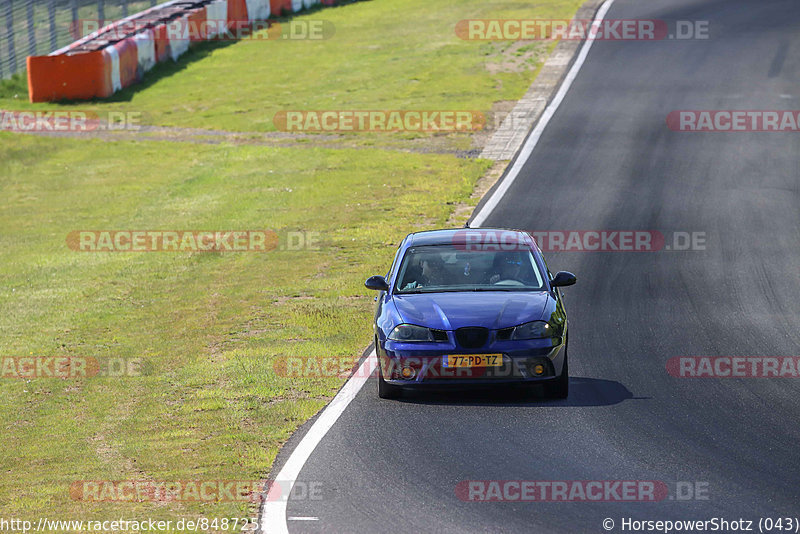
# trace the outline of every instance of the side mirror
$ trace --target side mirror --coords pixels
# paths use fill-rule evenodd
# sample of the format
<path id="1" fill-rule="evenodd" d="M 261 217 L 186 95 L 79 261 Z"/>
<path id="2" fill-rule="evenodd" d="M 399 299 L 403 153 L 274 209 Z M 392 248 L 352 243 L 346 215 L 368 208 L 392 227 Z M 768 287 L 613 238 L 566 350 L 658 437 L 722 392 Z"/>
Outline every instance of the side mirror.
<path id="1" fill-rule="evenodd" d="M 565 271 L 559 271 L 555 276 L 549 284 L 553 287 L 561 287 L 573 285 L 575 284 L 577 279 L 575 275 L 569 272 Z"/>
<path id="2" fill-rule="evenodd" d="M 389 290 L 388 284 L 383 276 L 376 275 L 372 276 L 365 281 L 365 287 L 372 290 L 385 291 Z"/>

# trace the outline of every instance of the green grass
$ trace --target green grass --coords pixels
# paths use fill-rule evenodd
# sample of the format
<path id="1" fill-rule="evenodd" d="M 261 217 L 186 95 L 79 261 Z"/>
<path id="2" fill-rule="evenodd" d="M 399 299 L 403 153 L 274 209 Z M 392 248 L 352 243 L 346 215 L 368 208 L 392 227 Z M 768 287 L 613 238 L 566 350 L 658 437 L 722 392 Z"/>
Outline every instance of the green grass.
<path id="1" fill-rule="evenodd" d="M 120 378 L 1 380 L 0 508 L 4 517 L 76 519 L 214 517 L 243 516 L 247 503 L 92 503 L 70 499 L 68 488 L 75 480 L 250 480 L 265 477 L 282 442 L 329 400 L 343 382 L 341 378 L 293 379 L 275 375 L 273 363 L 283 356 L 333 356 L 355 359 L 371 341 L 372 296 L 362 285 L 368 275 L 385 272 L 400 239 L 410 231 L 444 226 L 456 203 L 467 203 L 474 184 L 491 162 L 408 150 L 436 146 L 442 136 L 387 134 L 352 135 L 325 141 L 331 148 L 318 148 L 313 139 L 284 148 L 230 144 L 47 138 L 0 133 L 0 357 L 77 355 L 98 358 L 143 358 L 145 375 Z M 491 109 L 493 102 L 521 98 L 539 66 L 520 72 L 491 68 L 517 53 L 510 43 L 476 43 L 457 40 L 452 27 L 462 18 L 571 17 L 580 2 L 488 3 L 482 0 L 375 0 L 307 14 L 334 22 L 336 37 L 323 42 L 253 41 L 201 47 L 176 64 L 162 65 L 145 83 L 106 102 L 31 105 L 19 92 L 23 79 L 0 83 L 0 109 L 83 109 L 140 111 L 148 124 L 247 131 L 271 131 L 273 112 L 282 109 Z M 262 229 L 319 231 L 320 249 L 261 253 L 80 253 L 69 250 L 64 239 L 71 229 Z M 449 146 L 470 148 L 469 134 L 447 135 Z M 530 49 L 545 54 L 552 43 L 533 43 Z"/>
<path id="2" fill-rule="evenodd" d="M 496 3 L 479 0 L 461 0 L 456 4 L 440 0 L 370 0 L 296 16 L 297 21 L 324 19 L 335 26 L 335 35 L 327 40 L 244 40 L 234 43 L 213 43 L 195 48 L 177 63 L 160 64 L 142 83 L 125 90 L 106 102 L 66 104 L 79 109 L 136 111 L 142 113 L 144 123 L 166 126 L 212 128 L 246 132 L 275 130 L 271 120 L 278 110 L 379 109 L 435 109 L 489 111 L 494 101 L 520 98 L 530 84 L 537 71 L 488 73 L 487 64 L 504 62 L 510 43 L 488 43 L 458 39 L 454 31 L 458 20 L 476 18 L 569 18 L 582 2 L 574 0 L 546 0 L 532 5 L 518 2 Z M 28 104 L 23 93 L 18 99 L 0 96 L 0 109 L 55 109 L 59 104 Z M 529 44 L 545 53 L 553 43 L 542 41 Z"/>
<path id="3" fill-rule="evenodd" d="M 0 483 L 0 506 L 6 515 L 23 517 L 57 510 L 75 518 L 107 518 L 121 511 L 163 516 L 209 513 L 209 506 L 184 504 L 161 508 L 146 504 L 86 503 L 71 500 L 66 488 L 75 480 L 117 480 L 260 479 L 266 472 L 280 445 L 297 426 L 319 410 L 342 383 L 338 378 L 301 380 L 277 376 L 272 368 L 275 358 L 288 355 L 357 357 L 370 340 L 371 297 L 362 285 L 367 275 L 384 272 L 396 245 L 407 231 L 444 224 L 452 203 L 466 199 L 487 164 L 448 156 L 407 154 L 385 151 L 303 150 L 183 144 L 135 143 L 47 139 L 0 134 L 1 244 L 4 249 L 0 293 L 2 356 L 61 355 L 145 359 L 148 376 L 116 378 L 1 380 L 3 440 L 0 467 L 7 474 Z M 84 253 L 68 250 L 64 237 L 72 229 L 288 229 L 320 232 L 319 250 L 254 253 Z M 241 504 L 216 504 L 212 511 L 220 516 L 241 515 Z"/>

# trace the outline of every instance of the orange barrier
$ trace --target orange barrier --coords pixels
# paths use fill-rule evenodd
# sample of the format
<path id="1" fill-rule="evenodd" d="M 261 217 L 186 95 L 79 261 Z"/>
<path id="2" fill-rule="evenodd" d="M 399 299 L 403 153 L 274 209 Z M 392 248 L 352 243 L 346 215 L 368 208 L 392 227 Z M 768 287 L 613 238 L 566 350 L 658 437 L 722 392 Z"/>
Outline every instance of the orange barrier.
<path id="1" fill-rule="evenodd" d="M 118 42 L 112 46 L 117 52 L 119 60 L 119 80 L 121 88 L 128 87 L 137 81 L 138 61 L 138 55 L 136 43 L 132 37 Z"/>
<path id="2" fill-rule="evenodd" d="M 143 75 L 156 63 L 171 59 L 175 60 L 188 49 L 191 44 L 213 38 L 220 34 L 236 35 L 243 29 L 254 27 L 254 23 L 268 19 L 270 15 L 281 16 L 320 4 L 335 5 L 338 0 L 181 0 L 169 1 L 106 26 L 47 56 L 31 56 L 27 58 L 27 67 L 29 98 L 31 102 L 100 98 L 104 98 L 142 79 Z"/>
<path id="3" fill-rule="evenodd" d="M 188 18 L 190 43 L 194 43 L 206 40 L 208 36 L 207 19 L 207 12 L 205 7 L 204 7 L 190 11 Z"/>
<path id="4" fill-rule="evenodd" d="M 292 13 L 292 0 L 270 0 L 270 7 L 272 16 L 278 17 Z"/>
<path id="5" fill-rule="evenodd" d="M 154 42 L 156 62 L 162 62 L 171 56 L 170 55 L 168 33 L 168 29 L 166 23 L 162 23 L 155 26 L 153 30 L 154 36 Z"/>
<path id="6" fill-rule="evenodd" d="M 68 99 L 89 99 L 97 97 L 108 97 L 113 93 L 111 82 L 107 55 L 101 50 L 68 55 L 46 56 L 28 56 L 27 61 L 27 71 L 30 102 L 54 101 Z"/>
<path id="7" fill-rule="evenodd" d="M 228 0 L 227 12 L 227 16 L 229 27 L 233 29 L 247 27 L 249 27 L 247 9 L 246 0 Z"/>

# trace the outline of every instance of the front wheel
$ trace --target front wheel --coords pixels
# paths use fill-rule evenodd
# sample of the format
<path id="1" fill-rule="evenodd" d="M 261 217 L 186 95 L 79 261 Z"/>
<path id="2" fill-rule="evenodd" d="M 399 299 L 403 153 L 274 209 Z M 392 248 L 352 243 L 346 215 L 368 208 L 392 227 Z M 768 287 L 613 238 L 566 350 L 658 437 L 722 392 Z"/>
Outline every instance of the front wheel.
<path id="1" fill-rule="evenodd" d="M 378 370 L 378 394 L 380 398 L 385 399 L 395 399 L 399 397 L 401 393 L 401 388 L 397 386 L 387 383 L 383 378 L 379 363 Z"/>
<path id="2" fill-rule="evenodd" d="M 546 385 L 546 389 L 545 391 L 548 397 L 558 399 L 564 399 L 568 397 L 569 389 L 568 357 L 567 351 L 567 347 L 564 348 L 564 362 L 561 375 L 556 379 Z"/>

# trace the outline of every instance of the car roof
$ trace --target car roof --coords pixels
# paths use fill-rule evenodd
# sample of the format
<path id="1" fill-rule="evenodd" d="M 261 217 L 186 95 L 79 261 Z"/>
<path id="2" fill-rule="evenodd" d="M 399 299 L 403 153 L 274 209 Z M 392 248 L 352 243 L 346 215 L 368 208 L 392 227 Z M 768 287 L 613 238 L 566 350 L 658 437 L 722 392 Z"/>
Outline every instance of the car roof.
<path id="1" fill-rule="evenodd" d="M 482 242 L 486 238 L 492 239 L 493 236 L 496 240 L 497 235 L 502 234 L 507 237 L 509 233 L 515 234 L 515 237 L 522 242 L 528 242 L 532 240 L 526 232 L 504 228 L 458 228 L 456 229 L 443 229 L 418 232 L 409 234 L 406 239 L 406 247 L 429 245 L 440 245 L 464 243 L 468 235 L 470 236 L 470 241 L 478 243 Z"/>

